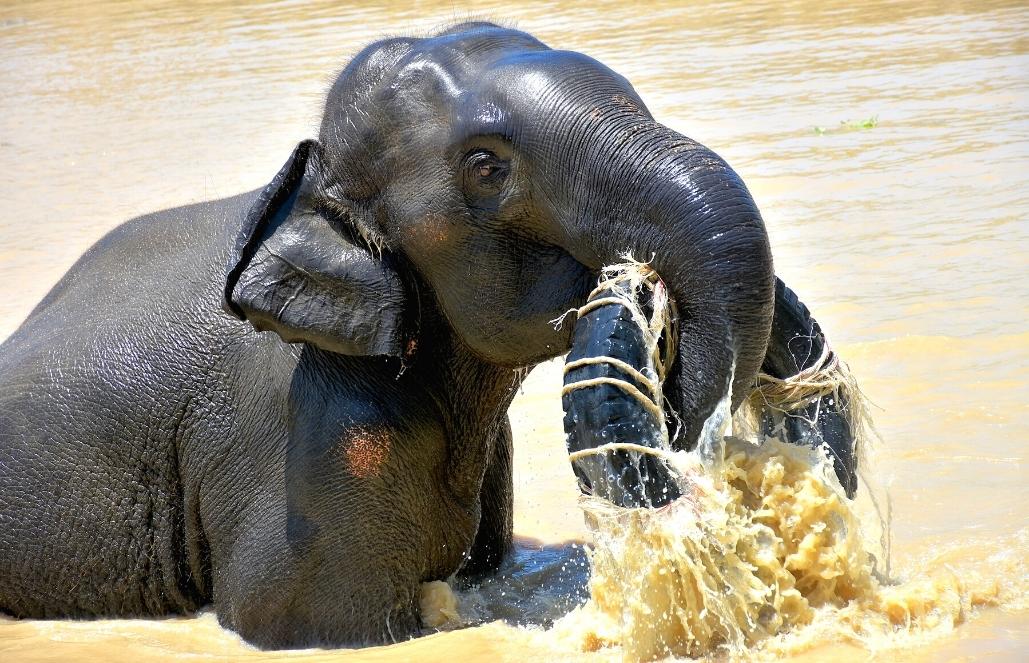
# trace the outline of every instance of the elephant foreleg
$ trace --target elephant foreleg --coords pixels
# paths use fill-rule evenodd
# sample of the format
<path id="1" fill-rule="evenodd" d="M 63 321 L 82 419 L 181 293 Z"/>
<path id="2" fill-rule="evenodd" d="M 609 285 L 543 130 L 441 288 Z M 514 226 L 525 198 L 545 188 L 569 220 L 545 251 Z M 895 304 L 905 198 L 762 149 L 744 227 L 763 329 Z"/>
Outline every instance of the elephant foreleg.
<path id="1" fill-rule="evenodd" d="M 481 516 L 478 529 L 467 560 L 460 570 L 460 575 L 473 576 L 495 571 L 511 547 L 513 524 L 513 483 L 512 470 L 513 454 L 512 433 L 509 420 L 505 417 L 499 429 L 493 448 L 492 456 L 486 468 L 480 493 Z"/>

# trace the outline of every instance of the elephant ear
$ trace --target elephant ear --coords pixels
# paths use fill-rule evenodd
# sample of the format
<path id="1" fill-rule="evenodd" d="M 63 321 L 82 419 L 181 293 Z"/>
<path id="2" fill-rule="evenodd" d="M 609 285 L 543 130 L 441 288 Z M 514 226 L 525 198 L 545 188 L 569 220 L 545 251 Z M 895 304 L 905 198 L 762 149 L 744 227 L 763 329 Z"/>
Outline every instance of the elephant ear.
<path id="1" fill-rule="evenodd" d="M 311 140 L 301 142 L 273 180 L 263 189 L 247 213 L 231 257 L 224 292 L 223 306 L 229 314 L 251 323 L 258 331 L 272 330 L 287 342 L 306 342 L 339 354 L 403 356 L 406 340 L 404 327 L 406 300 L 404 284 L 389 255 L 384 258 L 373 256 L 367 248 L 348 238 L 317 210 L 315 190 L 321 174 L 320 144 Z"/>

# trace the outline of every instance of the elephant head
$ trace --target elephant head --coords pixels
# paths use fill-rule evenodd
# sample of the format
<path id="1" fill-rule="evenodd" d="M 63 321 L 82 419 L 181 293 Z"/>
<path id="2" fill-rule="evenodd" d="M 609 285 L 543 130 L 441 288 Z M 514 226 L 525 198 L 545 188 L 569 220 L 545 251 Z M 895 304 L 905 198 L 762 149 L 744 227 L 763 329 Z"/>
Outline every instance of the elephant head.
<path id="1" fill-rule="evenodd" d="M 428 287 L 453 334 L 480 359 L 501 366 L 524 367 L 568 351 L 572 325 L 557 330 L 551 322 L 584 301 L 601 267 L 628 253 L 651 264 L 664 279 L 680 313 L 679 351 L 667 394 L 682 421 L 679 446 L 690 446 L 728 388 L 736 405 L 744 397 L 764 357 L 772 317 L 774 278 L 768 239 L 758 209 L 738 175 L 711 150 L 657 122 L 628 81 L 595 60 L 574 52 L 553 50 L 528 34 L 483 23 L 459 25 L 427 39 L 391 38 L 366 47 L 340 74 L 327 97 L 318 140 L 303 142 L 251 210 L 232 259 L 224 296 L 228 310 L 290 341 L 306 341 L 338 353 L 404 356 L 417 338 L 417 313 L 412 311 L 413 288 Z"/>

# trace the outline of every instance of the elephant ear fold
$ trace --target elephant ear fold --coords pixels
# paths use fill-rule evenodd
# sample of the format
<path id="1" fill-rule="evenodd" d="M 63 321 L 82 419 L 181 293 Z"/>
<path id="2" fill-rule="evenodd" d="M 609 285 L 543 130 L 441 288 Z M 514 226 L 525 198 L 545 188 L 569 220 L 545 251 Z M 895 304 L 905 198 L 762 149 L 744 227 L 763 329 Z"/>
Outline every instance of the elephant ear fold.
<path id="1" fill-rule="evenodd" d="M 314 191 L 320 178 L 319 144 L 315 141 L 302 141 L 273 180 L 262 190 L 246 214 L 229 263 L 222 307 L 231 315 L 250 322 L 258 331 L 273 331 L 287 342 L 306 342 L 339 354 L 403 356 L 409 335 L 405 329 L 406 296 L 404 284 L 389 255 L 378 257 L 345 235 L 318 211 Z"/>

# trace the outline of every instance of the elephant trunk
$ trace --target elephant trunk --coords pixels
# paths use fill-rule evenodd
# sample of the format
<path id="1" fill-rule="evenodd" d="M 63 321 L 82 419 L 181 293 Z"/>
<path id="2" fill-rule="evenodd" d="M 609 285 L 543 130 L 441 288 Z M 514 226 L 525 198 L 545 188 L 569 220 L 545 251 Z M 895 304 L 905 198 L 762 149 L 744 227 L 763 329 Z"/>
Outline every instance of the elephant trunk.
<path id="1" fill-rule="evenodd" d="M 664 396 L 680 423 L 671 441 L 674 449 L 692 449 L 699 442 L 705 424 L 728 395 L 735 410 L 752 388 L 765 353 L 774 305 L 774 276 L 768 239 L 759 211 L 741 179 L 720 157 L 701 145 L 652 121 L 641 122 L 637 116 L 587 147 L 586 163 L 595 164 L 581 182 L 580 209 L 589 210 L 564 223 L 573 256 L 592 269 L 623 261 L 626 254 L 650 264 L 666 284 L 679 312 L 677 357 L 665 383 Z M 612 489 L 605 496 L 628 507 L 641 504 L 636 495 L 676 495 L 660 484 L 626 490 L 624 467 L 616 467 L 608 461 Z M 639 481 L 668 482 L 667 473 L 644 466 L 653 460 L 637 459 Z M 594 438 L 597 445 L 612 440 L 602 429 Z M 656 505 L 653 500 L 643 500 L 644 505 Z"/>

